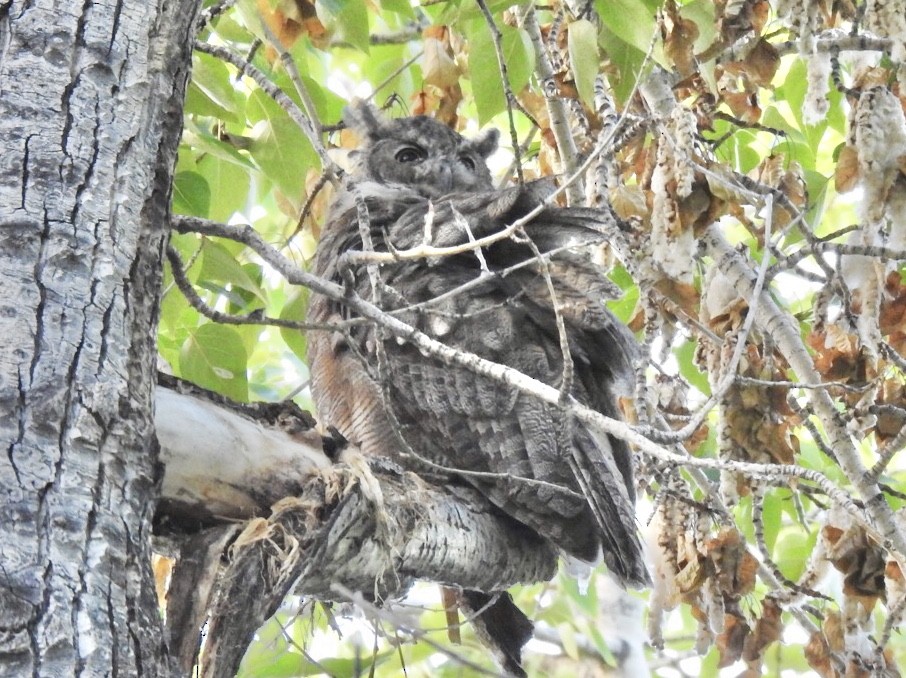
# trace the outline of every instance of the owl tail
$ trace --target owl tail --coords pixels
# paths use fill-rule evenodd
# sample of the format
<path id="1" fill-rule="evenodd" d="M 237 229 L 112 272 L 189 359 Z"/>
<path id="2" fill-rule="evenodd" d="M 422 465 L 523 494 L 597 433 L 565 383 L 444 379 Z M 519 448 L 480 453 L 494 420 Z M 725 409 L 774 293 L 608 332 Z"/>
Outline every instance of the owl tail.
<path id="1" fill-rule="evenodd" d="M 607 435 L 594 436 L 586 430 L 579 430 L 577 434 L 570 462 L 577 481 L 597 525 L 601 548 L 601 556 L 610 571 L 622 585 L 637 588 L 650 586 L 651 580 L 647 567 L 644 549 L 639 533 L 631 491 L 627 486 L 624 474 L 614 459 L 626 457 L 621 454 L 615 456 L 613 446 L 620 446 L 623 441 L 614 441 Z"/>

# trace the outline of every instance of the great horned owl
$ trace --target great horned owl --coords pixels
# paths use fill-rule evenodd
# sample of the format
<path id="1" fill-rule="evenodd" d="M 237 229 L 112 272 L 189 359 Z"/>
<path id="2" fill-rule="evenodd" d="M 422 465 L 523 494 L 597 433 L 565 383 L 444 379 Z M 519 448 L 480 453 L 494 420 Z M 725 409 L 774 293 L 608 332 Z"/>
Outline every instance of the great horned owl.
<path id="1" fill-rule="evenodd" d="M 353 286 L 353 291 L 448 345 L 513 368 L 556 388 L 566 387 L 577 400 L 609 416 L 617 416 L 615 384 L 630 377 L 635 338 L 607 311 L 604 301 L 613 295 L 612 286 L 582 247 L 604 241 L 613 218 L 597 209 L 546 207 L 512 235 L 484 247 L 447 256 L 403 258 L 382 265 L 340 263 L 347 251 L 400 252 L 423 244 L 450 248 L 499 232 L 540 204 L 545 192 L 541 183 L 494 190 L 485 160 L 497 147 L 496 131 L 470 141 L 426 116 L 387 121 L 375 108 L 359 102 L 346 109 L 345 121 L 365 142 L 322 230 L 314 265 L 317 275 Z M 457 478 L 476 487 L 495 505 L 575 558 L 589 562 L 602 558 L 623 583 L 645 584 L 648 580 L 635 520 L 632 460 L 624 441 L 595 431 L 557 407 L 460 366 L 448 364 L 370 324 L 347 324 L 343 332 L 313 332 L 309 342 L 313 395 L 321 417 L 369 454 L 387 456 L 427 475 Z M 313 295 L 309 321 L 334 324 L 352 317 L 342 303 Z M 554 305 L 565 327 L 570 361 L 565 361 Z"/>

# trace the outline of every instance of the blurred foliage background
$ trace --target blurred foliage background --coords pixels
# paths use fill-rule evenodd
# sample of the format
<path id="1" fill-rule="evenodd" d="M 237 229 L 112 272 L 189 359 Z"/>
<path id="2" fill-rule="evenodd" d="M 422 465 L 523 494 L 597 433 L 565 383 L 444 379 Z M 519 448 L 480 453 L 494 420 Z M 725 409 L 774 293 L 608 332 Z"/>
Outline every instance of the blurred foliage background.
<path id="1" fill-rule="evenodd" d="M 637 333 L 648 361 L 640 366 L 636 403 L 625 407 L 628 420 L 675 457 L 639 456 L 639 519 L 650 546 L 656 583 L 652 591 L 624 595 L 600 572 L 583 594 L 569 576 L 512 591 L 537 626 L 525 662 L 530 675 L 570 676 L 627 675 L 898 675 L 906 653 L 899 623 L 904 611 L 904 447 L 906 342 L 906 93 L 906 4 L 900 0 L 789 2 L 785 0 L 556 0 L 535 4 L 505 0 L 243 0 L 206 3 L 206 22 L 197 40 L 173 195 L 174 213 L 222 222 L 247 223 L 303 268 L 314 252 L 333 188 L 331 179 L 357 141 L 340 125 L 342 108 L 353 97 L 369 98 L 393 115 L 433 115 L 468 136 L 490 125 L 501 129 L 502 149 L 491 160 L 500 184 L 548 175 L 569 184 L 569 200 L 615 210 L 627 228 L 607 252 L 614 282 L 625 292 L 612 308 Z M 224 239 L 174 233 L 171 241 L 204 308 L 187 300 L 168 271 L 160 318 L 159 351 L 174 373 L 239 401 L 293 399 L 308 408 L 305 334 L 291 325 L 304 320 L 308 290 L 291 286 L 243 245 Z M 260 631 L 241 676 L 473 676 L 494 665 L 466 627 L 462 646 L 449 642 L 437 587 L 425 585 L 387 613 L 294 600 Z"/>

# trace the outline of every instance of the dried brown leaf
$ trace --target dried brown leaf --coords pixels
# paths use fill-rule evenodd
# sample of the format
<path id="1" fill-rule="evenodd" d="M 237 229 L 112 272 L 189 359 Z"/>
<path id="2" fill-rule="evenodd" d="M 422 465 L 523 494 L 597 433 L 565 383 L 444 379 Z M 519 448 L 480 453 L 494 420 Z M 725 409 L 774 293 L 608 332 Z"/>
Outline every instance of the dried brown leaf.
<path id="1" fill-rule="evenodd" d="M 720 657 L 718 664 L 718 668 L 724 668 L 733 664 L 741 658 L 746 637 L 749 633 L 750 628 L 744 619 L 732 614 L 727 614 L 724 618 L 724 630 L 715 639 L 715 645 L 718 650 Z"/>
<path id="2" fill-rule="evenodd" d="M 627 220 L 631 218 L 647 218 L 650 212 L 645 191 L 637 185 L 620 185 L 610 191 L 610 197 L 611 205 L 618 216 L 622 219 Z"/>
<path id="3" fill-rule="evenodd" d="M 666 2 L 665 7 L 665 21 L 662 29 L 665 54 L 674 64 L 678 73 L 684 77 L 689 75 L 695 70 L 696 62 L 694 51 L 694 43 L 699 35 L 698 27 L 693 21 L 683 18 L 680 14 L 674 2 Z"/>
<path id="4" fill-rule="evenodd" d="M 827 325 L 823 331 L 813 331 L 807 338 L 807 343 L 815 352 L 815 364 L 816 368 L 826 380 L 846 380 L 857 377 L 860 359 L 857 335 L 848 332 L 839 325 Z"/>
<path id="5" fill-rule="evenodd" d="M 745 639 L 743 657 L 747 664 L 752 668 L 760 667 L 766 649 L 772 644 L 780 639 L 783 626 L 781 618 L 782 610 L 775 600 L 768 598 L 763 601 L 762 612 L 756 623 L 753 633 Z"/>
<path id="6" fill-rule="evenodd" d="M 722 98 L 732 111 L 733 115 L 747 123 L 752 124 L 758 122 L 762 113 L 755 93 L 745 92 L 732 92 L 726 91 L 721 93 Z"/>
<path id="7" fill-rule="evenodd" d="M 169 588 L 170 581 L 176 560 L 174 558 L 154 553 L 152 556 L 152 565 L 155 583 L 155 588 L 158 600 L 158 604 L 161 609 L 166 609 L 167 605 L 167 595 Z"/>
<path id="8" fill-rule="evenodd" d="M 670 279 L 662 278 L 655 283 L 656 289 L 676 304 L 691 316 L 695 317 L 698 313 L 699 297 L 698 292 L 694 285 L 683 283 Z"/>
<path id="9" fill-rule="evenodd" d="M 808 643 L 805 648 L 804 652 L 806 660 L 811 668 L 822 678 L 836 678 L 836 673 L 832 666 L 830 649 L 828 645 L 827 641 L 822 632 L 816 632 L 811 635 Z"/>
<path id="10" fill-rule="evenodd" d="M 754 83 L 762 87 L 769 87 L 780 64 L 780 56 L 776 48 L 766 40 L 762 38 L 749 53 L 744 62 L 745 72 Z"/>
<path id="11" fill-rule="evenodd" d="M 858 71 L 854 74 L 852 88 L 858 91 L 867 91 L 875 87 L 881 86 L 886 87 L 890 77 L 890 71 L 886 68 L 879 66 L 871 66 Z"/>
<path id="12" fill-rule="evenodd" d="M 677 588 L 681 593 L 686 594 L 696 591 L 700 588 L 707 575 L 707 571 L 700 560 L 695 558 L 686 562 L 677 573 L 675 579 Z"/>
<path id="13" fill-rule="evenodd" d="M 835 183 L 835 188 L 838 193 L 845 193 L 855 188 L 859 180 L 859 162 L 858 153 L 855 147 L 850 145 L 845 145 L 841 150 L 838 159 L 834 177 Z"/>
<path id="14" fill-rule="evenodd" d="M 457 84 L 460 76 L 460 71 L 451 54 L 448 45 L 436 38 L 430 37 L 424 39 L 423 44 L 422 70 L 425 83 L 443 89 Z"/>
<path id="15" fill-rule="evenodd" d="M 751 592 L 754 587 L 758 564 L 757 560 L 747 551 L 745 542 L 738 530 L 731 528 L 723 528 L 718 534 L 707 541 L 705 547 L 705 553 L 711 560 L 714 566 L 720 591 L 726 596 L 736 599 Z"/>
<path id="16" fill-rule="evenodd" d="M 840 572 L 844 575 L 844 594 L 860 600 L 864 608 L 870 611 L 879 598 L 883 598 L 886 592 L 884 577 L 887 562 L 885 551 L 871 540 L 861 526 L 851 525 L 843 529 L 833 525 L 827 525 L 822 528 L 822 537 L 827 545 L 827 559 Z"/>
<path id="17" fill-rule="evenodd" d="M 268 27 L 277 37 L 286 49 L 290 49 L 302 35 L 307 35 L 316 47 L 324 48 L 328 46 L 328 31 L 318 18 L 314 2 L 307 0 L 279 0 L 275 3 L 270 0 L 257 0 L 257 6 L 259 14 Z M 267 50 L 267 55 L 270 60 L 274 60 L 276 53 L 270 46 Z"/>
<path id="18" fill-rule="evenodd" d="M 885 569 L 885 576 L 890 579 L 902 585 L 906 582 L 903 572 L 896 560 L 890 559 L 887 563 Z"/>

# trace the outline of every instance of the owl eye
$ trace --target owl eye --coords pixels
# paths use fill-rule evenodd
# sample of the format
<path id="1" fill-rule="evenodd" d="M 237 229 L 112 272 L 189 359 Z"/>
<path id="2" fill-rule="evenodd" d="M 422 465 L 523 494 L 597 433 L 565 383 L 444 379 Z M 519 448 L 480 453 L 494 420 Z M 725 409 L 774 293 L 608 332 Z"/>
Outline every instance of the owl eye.
<path id="1" fill-rule="evenodd" d="M 474 172 L 476 168 L 475 161 L 471 157 L 467 156 L 460 156 L 459 160 L 469 171 Z"/>
<path id="2" fill-rule="evenodd" d="M 419 163 L 425 159 L 425 152 L 420 148 L 412 146 L 413 147 L 405 147 L 396 153 L 395 158 L 399 163 Z"/>

